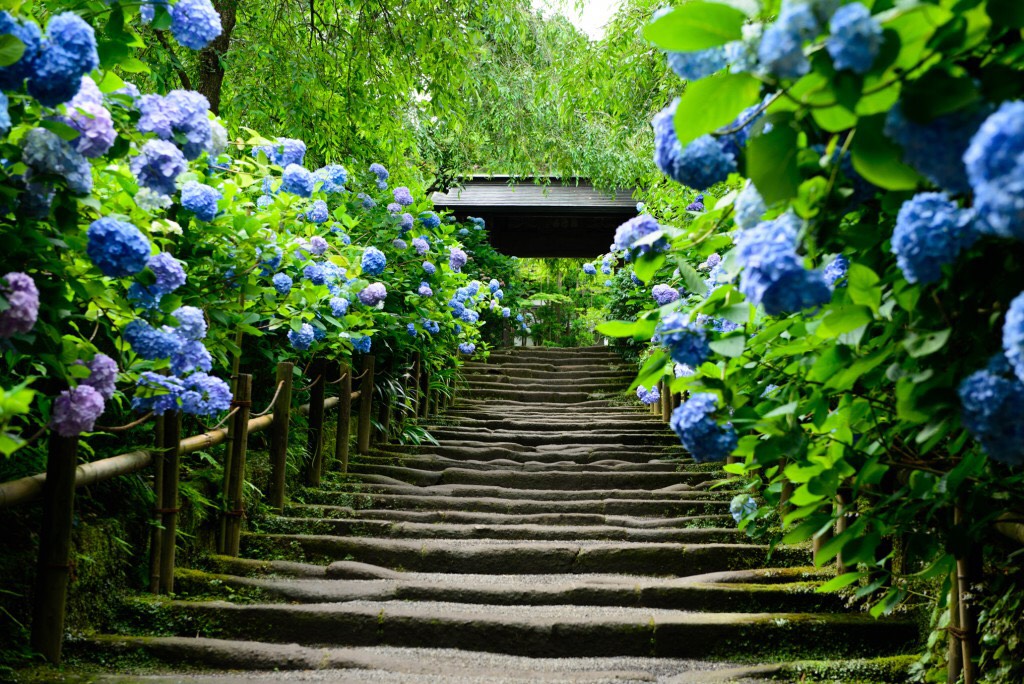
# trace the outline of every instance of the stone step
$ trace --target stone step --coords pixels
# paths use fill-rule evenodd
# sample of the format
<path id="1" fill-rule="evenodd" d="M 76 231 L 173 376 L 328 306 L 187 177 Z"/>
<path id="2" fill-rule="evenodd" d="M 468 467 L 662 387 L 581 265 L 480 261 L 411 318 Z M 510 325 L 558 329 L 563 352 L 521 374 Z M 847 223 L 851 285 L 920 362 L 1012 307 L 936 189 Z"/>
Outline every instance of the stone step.
<path id="1" fill-rule="evenodd" d="M 630 381 L 609 380 L 577 379 L 570 381 L 551 379 L 552 380 L 501 379 L 468 377 L 464 379 L 464 383 L 459 386 L 471 391 L 486 392 L 494 390 L 539 391 L 563 391 L 570 389 L 575 392 L 618 394 L 628 392 Z"/>
<path id="2" fill-rule="evenodd" d="M 528 446 L 509 443 L 462 442 L 457 445 L 452 443 L 437 444 L 403 445 L 403 449 L 420 456 L 441 456 L 458 460 L 481 460 L 506 459 L 523 463 L 531 462 L 553 464 L 571 459 L 575 463 L 581 465 L 604 461 L 612 458 L 637 464 L 642 464 L 662 460 L 692 464 L 680 444 L 670 447 L 652 446 L 628 446 L 598 445 L 592 446 L 560 445 L 556 448 L 546 448 L 542 445 Z"/>
<path id="3" fill-rule="evenodd" d="M 645 517 L 580 513 L 539 513 L 513 514 L 451 510 L 433 510 L 380 509 L 308 504 L 290 504 L 285 507 L 285 514 L 300 517 L 358 519 L 436 523 L 451 522 L 465 524 L 514 525 L 609 526 L 645 529 L 656 528 L 679 528 L 726 525 L 733 518 L 727 513 L 673 517 Z"/>
<path id="4" fill-rule="evenodd" d="M 552 463 L 536 461 L 517 461 L 509 459 L 474 460 L 458 459 L 437 455 L 413 455 L 397 451 L 393 452 L 380 449 L 372 449 L 370 454 L 358 456 L 358 462 L 369 465 L 390 465 L 417 468 L 427 470 L 441 470 L 452 467 L 487 470 L 541 472 L 552 470 L 610 472 L 675 472 L 683 467 L 684 462 L 634 463 L 617 459 L 608 459 L 586 463 L 579 463 L 565 460 Z M 693 461 L 686 460 L 687 465 Z"/>
<path id="5" fill-rule="evenodd" d="M 371 503 L 375 495 L 428 495 L 454 497 L 553 500 L 638 499 L 658 501 L 706 500 L 729 501 L 739 492 L 731 490 L 712 490 L 694 489 L 685 485 L 652 490 L 644 489 L 527 489 L 480 485 L 458 485 L 414 486 L 402 481 L 384 477 L 375 477 L 324 488 L 325 490 L 348 494 Z"/>
<path id="6" fill-rule="evenodd" d="M 662 431 L 634 432 L 627 433 L 612 431 L 579 429 L 556 431 L 536 431 L 501 429 L 480 429 L 469 427 L 450 426 L 434 428 L 429 432 L 439 442 L 450 441 L 501 442 L 517 444 L 521 446 L 566 444 L 571 445 L 593 445 L 604 444 L 620 446 L 649 445 L 675 446 L 679 444 L 679 439 L 674 434 Z"/>
<path id="7" fill-rule="evenodd" d="M 567 657 L 616 655 L 707 658 L 734 655 L 740 642 L 745 656 L 771 658 L 798 648 L 806 657 L 880 656 L 900 653 L 916 641 L 917 631 L 911 621 L 877 620 L 865 615 L 786 613 L 694 613 L 665 609 L 592 606 L 503 606 L 439 602 L 373 601 L 365 600 L 340 603 L 288 604 L 236 604 L 223 601 L 174 601 L 158 604 L 163 619 L 178 635 L 202 633 L 207 636 L 253 640 L 270 643 L 363 646 L 380 645 L 462 649 L 541 657 Z"/>
<path id="8" fill-rule="evenodd" d="M 339 536 L 360 536 L 387 537 L 397 539 L 435 539 L 452 540 L 475 539 L 558 541 L 597 540 L 639 542 L 672 542 L 688 544 L 715 543 L 745 543 L 745 533 L 735 528 L 625 528 L 606 526 L 591 526 L 587 527 L 521 524 L 503 525 L 395 522 L 380 520 L 271 517 L 260 522 L 260 531 L 278 534 L 305 534 Z"/>
<path id="9" fill-rule="evenodd" d="M 477 399 L 469 398 L 464 394 L 456 394 L 456 405 L 446 413 L 457 416 L 465 411 L 481 411 L 501 415 L 525 414 L 577 416 L 585 418 L 597 416 L 608 417 L 616 415 L 647 416 L 653 419 L 654 417 L 649 410 L 639 405 L 633 406 L 614 405 L 606 400 L 597 400 L 572 403 L 543 401 L 539 399 L 534 401 L 526 400 L 496 399 Z"/>
<path id="10" fill-rule="evenodd" d="M 500 418 L 496 417 L 487 418 L 463 417 L 453 418 L 445 423 L 427 424 L 428 431 L 450 428 L 456 428 L 480 430 L 504 430 L 537 431 L 541 432 L 548 431 L 558 432 L 580 427 L 578 419 L 565 419 L 534 417 L 509 416 Z M 651 421 L 623 420 L 610 419 L 601 423 L 601 430 L 605 432 L 614 431 L 619 434 L 643 434 L 665 436 L 664 425 Z"/>
<path id="11" fill-rule="evenodd" d="M 620 394 L 616 392 L 588 391 L 522 390 L 512 389 L 481 389 L 469 388 L 459 391 L 460 398 L 472 399 L 499 399 L 522 402 L 569 403 L 590 406 L 610 406 L 609 400 L 602 397 Z"/>
<path id="12" fill-rule="evenodd" d="M 499 378 L 545 380 L 555 379 L 560 380 L 587 378 L 620 380 L 626 384 L 631 383 L 636 376 L 635 372 L 624 370 L 579 370 L 568 368 L 557 370 L 551 370 L 481 364 L 476 365 L 466 364 L 462 369 L 464 378 Z"/>
<path id="13" fill-rule="evenodd" d="M 337 505 L 351 507 L 365 502 L 366 507 L 396 509 L 429 510 L 451 510 L 513 514 L 554 513 L 582 513 L 606 515 L 622 515 L 636 517 L 679 517 L 703 514 L 720 514 L 728 512 L 729 501 L 706 501 L 692 500 L 656 501 L 640 499 L 546 500 L 491 497 L 462 497 L 454 496 L 377 494 L 369 497 L 360 497 L 349 493 L 320 490 L 310 490 L 305 493 L 303 498 L 308 503 L 324 505 Z"/>
<path id="14" fill-rule="evenodd" d="M 539 472 L 529 472 L 518 470 L 484 470 L 460 468 L 449 468 L 442 470 L 423 470 L 404 467 L 355 463 L 348 468 L 351 475 L 371 474 L 384 476 L 420 486 L 449 485 L 479 485 L 509 489 L 572 490 L 618 490 L 659 489 L 681 484 L 692 485 L 716 478 L 716 474 L 703 472 L 588 472 L 548 470 Z"/>
<path id="15" fill-rule="evenodd" d="M 576 363 L 565 363 L 560 359 L 539 359 L 505 360 L 499 363 L 489 363 L 480 365 L 504 371 L 515 370 L 566 371 L 592 371 L 603 372 L 612 371 L 628 373 L 636 370 L 635 366 L 623 363 L 618 364 L 597 362 L 586 358 L 579 358 Z M 479 367 L 469 367 L 476 371 Z"/>
<path id="16" fill-rule="evenodd" d="M 421 540 L 293 534 L 263 534 L 243 533 L 242 548 L 247 556 L 281 558 L 303 562 L 327 562 L 350 560 L 395 569 L 451 573 L 495 574 L 616 573 L 687 576 L 734 569 L 748 569 L 765 565 L 767 546 L 748 544 L 699 544 L 592 541 L 557 542 L 551 541 L 427 539 Z M 783 565 L 807 565 L 810 553 L 800 548 L 776 548 L 772 557 L 773 563 Z"/>
<path id="17" fill-rule="evenodd" d="M 178 595 L 228 596 L 240 589 L 262 601 L 280 601 L 300 603 L 337 603 L 356 600 L 392 601 L 435 601 L 467 604 L 609 606 L 712 612 L 842 612 L 845 608 L 845 598 L 835 593 L 822 594 L 810 591 L 822 581 L 812 580 L 782 584 L 728 584 L 686 579 L 680 580 L 617 575 L 586 575 L 563 577 L 556 575 L 450 575 L 408 572 L 386 579 L 285 578 L 208 572 L 180 569 L 176 573 Z"/>

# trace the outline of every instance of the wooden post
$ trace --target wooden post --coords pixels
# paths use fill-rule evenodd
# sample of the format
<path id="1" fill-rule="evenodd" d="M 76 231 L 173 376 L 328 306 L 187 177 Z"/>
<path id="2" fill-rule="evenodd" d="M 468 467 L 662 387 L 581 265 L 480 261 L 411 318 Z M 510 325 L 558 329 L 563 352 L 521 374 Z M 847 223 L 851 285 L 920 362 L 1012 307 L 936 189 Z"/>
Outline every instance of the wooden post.
<path id="1" fill-rule="evenodd" d="M 669 384 L 666 380 L 661 380 L 661 390 L 660 394 L 661 398 L 661 408 L 662 420 L 667 423 L 670 420 L 672 408 L 671 403 L 671 394 Z"/>
<path id="2" fill-rule="evenodd" d="M 307 441 L 307 452 L 309 456 L 306 472 L 306 484 L 311 487 L 320 487 L 323 461 L 323 434 L 324 406 L 326 382 L 326 361 L 322 359 L 317 359 L 312 362 L 309 376 L 312 387 L 310 388 Z"/>
<path id="3" fill-rule="evenodd" d="M 785 458 L 781 458 L 779 464 L 779 474 L 783 476 L 783 480 L 780 494 L 779 509 L 779 513 L 780 517 L 784 517 L 789 512 L 791 507 L 789 502 L 792 497 L 794 490 L 793 484 L 785 478 L 784 472 L 789 461 Z"/>
<path id="4" fill-rule="evenodd" d="M 826 530 L 812 539 L 812 560 L 815 558 L 825 543 L 832 539 L 833 535 L 831 524 Z M 830 509 L 826 509 L 827 513 Z"/>
<path id="5" fill-rule="evenodd" d="M 163 465 L 164 421 L 158 416 L 155 421 L 153 458 L 152 458 L 154 503 L 150 535 L 150 568 L 149 589 L 150 593 L 157 594 L 160 590 L 160 560 L 162 539 L 161 516 L 160 511 L 163 507 L 163 480 L 164 470 Z"/>
<path id="6" fill-rule="evenodd" d="M 163 529 L 161 539 L 159 587 L 161 593 L 173 593 L 174 585 L 174 573 L 176 550 L 176 534 L 177 516 L 179 509 L 180 442 L 181 436 L 181 417 L 178 411 L 166 412 L 161 419 L 164 422 L 162 452 L 163 450 L 162 506 L 160 510 Z"/>
<path id="7" fill-rule="evenodd" d="M 292 394 L 292 382 L 294 370 L 294 364 L 290 362 L 280 362 L 277 367 L 276 381 L 277 395 L 273 410 L 273 423 L 271 427 L 270 462 L 271 473 L 270 478 L 269 505 L 280 512 L 284 509 L 286 476 Z"/>
<path id="8" fill-rule="evenodd" d="M 979 674 L 976 659 L 979 655 L 979 648 L 977 630 L 978 617 L 977 600 L 973 597 L 971 585 L 978 580 L 981 568 L 980 548 L 976 545 L 970 544 L 962 557 L 956 558 L 959 613 L 963 675 L 963 684 L 976 684 Z M 955 508 L 954 519 L 954 526 L 966 525 L 963 514 L 963 506 L 958 502 Z"/>
<path id="9" fill-rule="evenodd" d="M 410 398 L 411 416 L 416 417 L 418 413 L 420 397 L 421 375 L 421 358 L 419 352 L 415 352 L 413 358 Z"/>
<path id="10" fill-rule="evenodd" d="M 363 358 L 363 375 L 360 385 L 360 403 L 357 434 L 357 454 L 368 454 L 370 445 L 371 421 L 374 381 L 374 372 L 375 356 L 367 354 Z"/>
<path id="11" fill-rule="evenodd" d="M 244 502 L 243 498 L 248 429 L 251 400 L 252 376 L 248 374 L 239 374 L 237 381 L 235 398 L 232 404 L 239 409 L 233 418 L 234 428 L 234 440 L 230 443 L 232 472 L 224 474 L 228 479 L 228 495 L 224 529 L 223 554 L 236 557 L 239 553 L 241 524 L 244 513 Z"/>
<path id="12" fill-rule="evenodd" d="M 430 375 L 429 368 L 424 368 L 421 377 L 421 385 L 422 391 L 418 415 L 425 418 L 429 416 L 430 406 L 432 392 L 430 388 Z"/>
<path id="13" fill-rule="evenodd" d="M 848 525 L 847 521 L 848 507 L 850 503 L 849 497 L 849 493 L 845 488 L 841 488 L 836 495 L 835 506 L 836 514 L 835 533 L 837 536 L 845 531 Z M 847 569 L 842 559 L 842 554 L 840 550 L 836 557 L 836 575 L 846 574 Z"/>
<path id="14" fill-rule="evenodd" d="M 335 450 L 335 457 L 342 473 L 347 474 L 349 459 L 349 446 L 351 417 L 352 371 L 347 363 L 341 362 L 340 367 L 341 379 L 339 393 L 339 400 Z"/>
<path id="15" fill-rule="evenodd" d="M 67 589 L 70 572 L 69 562 L 74 501 L 74 487 L 78 442 L 77 437 L 65 438 L 51 430 L 48 444 L 47 473 L 43 493 L 43 512 L 39 551 L 36 588 L 34 597 L 31 645 L 51 663 L 60 664 L 64 631 Z"/>
<path id="16" fill-rule="evenodd" d="M 955 567 L 950 576 L 949 607 L 949 621 L 947 629 L 947 684 L 957 684 L 960 680 L 963 669 L 963 654 L 959 632 L 961 626 L 960 619 L 960 595 L 958 571 Z"/>
<path id="17" fill-rule="evenodd" d="M 682 394 L 677 392 L 673 394 L 672 399 L 672 405 L 673 411 L 681 406 L 682 402 Z"/>

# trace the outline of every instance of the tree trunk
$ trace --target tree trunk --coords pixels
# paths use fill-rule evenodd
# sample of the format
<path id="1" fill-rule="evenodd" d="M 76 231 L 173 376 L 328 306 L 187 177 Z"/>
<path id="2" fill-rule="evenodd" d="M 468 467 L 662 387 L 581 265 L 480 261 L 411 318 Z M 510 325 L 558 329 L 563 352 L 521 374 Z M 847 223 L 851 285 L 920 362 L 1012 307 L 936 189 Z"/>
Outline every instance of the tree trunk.
<path id="1" fill-rule="evenodd" d="M 214 0 L 213 4 L 221 17 L 222 33 L 205 48 L 199 52 L 199 69 L 197 90 L 209 100 L 211 112 L 219 115 L 221 101 L 222 87 L 225 75 L 223 60 L 229 50 L 231 37 L 236 21 L 236 13 L 241 0 Z"/>

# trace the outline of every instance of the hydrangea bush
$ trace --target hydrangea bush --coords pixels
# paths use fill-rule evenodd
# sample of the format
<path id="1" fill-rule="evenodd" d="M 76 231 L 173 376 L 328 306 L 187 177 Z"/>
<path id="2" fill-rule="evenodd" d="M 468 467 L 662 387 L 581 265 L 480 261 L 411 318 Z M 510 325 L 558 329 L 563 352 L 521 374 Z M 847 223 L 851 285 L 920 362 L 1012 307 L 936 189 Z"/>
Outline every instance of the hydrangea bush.
<path id="1" fill-rule="evenodd" d="M 780 3 L 692 3 L 656 15 L 645 29 L 645 38 L 666 53 L 667 66 L 689 82 L 653 121 L 655 165 L 679 187 L 651 186 L 635 218 L 620 227 L 608 257 L 627 261 L 635 287 L 619 277 L 617 288 L 651 292 L 638 315 L 604 323 L 604 333 L 648 345 L 636 386 L 648 388 L 662 379 L 687 398 L 673 415 L 672 426 L 697 460 L 726 460 L 725 470 L 759 500 L 739 499 L 731 511 L 749 534 L 797 544 L 819 535 L 837 521 L 836 497 L 857 501 L 858 515 L 845 530 L 820 547 L 815 562 L 823 565 L 840 554 L 851 571 L 835 588 L 861 581 L 877 617 L 910 601 L 913 581 L 948 577 L 957 559 L 993 543 L 992 519 L 1024 511 L 1024 360 L 1024 86 L 1019 34 L 1024 18 L 1018 4 L 994 1 L 878 3 L 784 0 Z M 966 511 L 965 523 L 954 524 L 954 506 Z M 936 616 L 941 616 L 945 593 L 938 591 Z M 781 492 L 789 495 L 778 527 Z M 891 555 L 893 537 L 902 545 L 898 558 Z"/>

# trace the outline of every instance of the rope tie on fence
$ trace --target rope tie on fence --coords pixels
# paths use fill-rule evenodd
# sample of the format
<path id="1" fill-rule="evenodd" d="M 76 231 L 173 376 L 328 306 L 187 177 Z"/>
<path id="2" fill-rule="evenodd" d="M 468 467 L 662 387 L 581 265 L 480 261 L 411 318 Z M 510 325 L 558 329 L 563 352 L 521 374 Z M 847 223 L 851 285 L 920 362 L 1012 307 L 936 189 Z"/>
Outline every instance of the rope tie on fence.
<path id="1" fill-rule="evenodd" d="M 277 385 L 274 395 L 270 402 L 268 406 L 263 412 L 255 414 L 251 417 L 260 417 L 269 413 L 274 409 L 276 403 L 279 396 L 280 392 L 285 382 L 281 381 Z"/>
<path id="2" fill-rule="evenodd" d="M 180 512 L 180 508 L 154 508 L 153 512 L 157 514 L 176 514 Z"/>
<path id="3" fill-rule="evenodd" d="M 114 432 L 122 432 L 138 426 L 148 421 L 154 414 L 150 412 L 136 420 L 127 424 L 119 426 L 107 426 L 97 425 L 94 429 L 99 431 Z"/>
<path id="4" fill-rule="evenodd" d="M 353 376 L 353 380 L 358 380 L 362 378 L 366 375 L 367 371 L 364 368 L 363 372 Z"/>
<path id="5" fill-rule="evenodd" d="M 205 429 L 208 433 L 219 428 L 225 424 L 240 408 L 239 406 L 235 406 L 220 422 L 211 427 L 206 425 L 201 422 L 200 423 Z M 232 405 L 236 404 L 232 400 Z"/>
<path id="6" fill-rule="evenodd" d="M 251 400 L 245 400 L 233 399 L 230 406 L 239 407 L 251 407 L 252 403 Z"/>
<path id="7" fill-rule="evenodd" d="M 327 382 L 326 384 L 332 385 L 341 383 L 349 374 L 348 372 L 341 374 L 339 378 L 336 380 Z"/>
<path id="8" fill-rule="evenodd" d="M 224 515 L 228 517 L 233 517 L 240 518 L 244 516 L 245 510 L 241 508 L 230 511 L 225 511 Z"/>
<path id="9" fill-rule="evenodd" d="M 314 387 L 323 379 L 323 375 L 318 375 L 317 378 L 307 385 L 303 387 L 298 388 L 294 391 L 298 392 L 302 392 L 310 390 Z"/>

